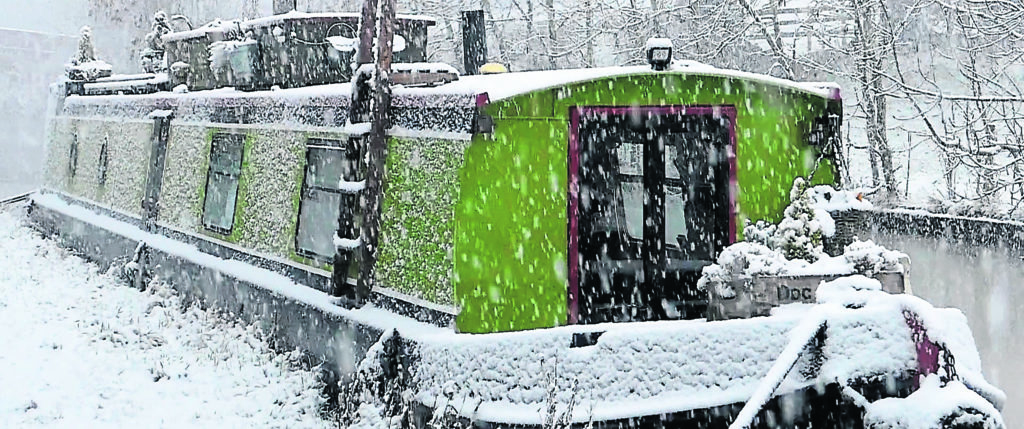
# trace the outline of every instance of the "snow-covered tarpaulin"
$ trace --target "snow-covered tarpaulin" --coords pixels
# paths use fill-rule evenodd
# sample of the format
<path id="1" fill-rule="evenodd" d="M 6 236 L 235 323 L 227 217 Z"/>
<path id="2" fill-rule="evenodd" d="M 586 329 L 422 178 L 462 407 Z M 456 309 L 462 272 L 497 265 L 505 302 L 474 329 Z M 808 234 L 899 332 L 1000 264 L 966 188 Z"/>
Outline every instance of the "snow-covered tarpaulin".
<path id="1" fill-rule="evenodd" d="M 598 421 L 668 413 L 747 402 L 793 338 L 792 332 L 811 311 L 807 308 L 796 308 L 771 317 L 715 322 L 693 321 L 610 324 L 479 336 L 459 335 L 447 341 L 432 341 L 419 344 L 419 363 L 414 369 L 418 400 L 429 405 L 452 401 L 463 415 L 494 422 L 539 424 L 545 420 L 548 403 L 568 404 L 572 398 L 576 403 L 570 414 L 574 422 Z M 809 386 L 833 383 L 852 384 L 867 380 L 911 379 L 918 373 L 919 356 L 913 333 L 902 310 L 907 309 L 922 316 L 932 338 L 943 343 L 955 354 L 958 373 L 1001 402 L 1003 394 L 983 381 L 979 357 L 964 316 L 956 309 L 936 309 L 921 300 L 908 296 L 892 296 L 878 291 L 893 301 L 876 296 L 874 304 L 852 309 L 836 305 L 825 314 L 827 329 L 821 351 L 824 360 L 815 377 L 803 377 L 811 366 L 809 353 L 800 356 L 795 369 L 789 372 L 774 395 L 781 395 Z M 572 334 L 583 331 L 604 332 L 593 346 L 570 348 Z"/>

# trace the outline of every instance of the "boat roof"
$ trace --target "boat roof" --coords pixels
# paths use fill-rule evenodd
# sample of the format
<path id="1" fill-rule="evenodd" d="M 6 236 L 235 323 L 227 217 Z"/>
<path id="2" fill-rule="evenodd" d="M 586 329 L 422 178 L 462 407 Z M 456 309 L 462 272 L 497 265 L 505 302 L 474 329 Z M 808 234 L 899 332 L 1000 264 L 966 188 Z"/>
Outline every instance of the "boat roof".
<path id="1" fill-rule="evenodd" d="M 297 20 L 325 20 L 341 18 L 358 19 L 362 16 L 358 13 L 335 12 L 329 13 L 308 13 L 293 10 L 287 13 L 246 20 L 216 19 L 208 23 L 190 30 L 170 32 L 162 36 L 162 41 L 175 41 L 200 37 L 210 33 L 221 33 L 237 29 L 242 30 L 258 27 L 262 27 Z M 429 26 L 436 25 L 436 20 L 428 15 L 397 14 L 396 19 L 400 21 L 420 21 Z"/>
<path id="2" fill-rule="evenodd" d="M 797 82 L 761 74 L 718 68 L 706 64 L 690 61 L 675 62 L 667 71 L 654 71 L 648 66 L 630 66 L 536 71 L 483 75 L 461 76 L 459 80 L 439 87 L 422 89 L 422 91 L 487 93 L 492 102 L 536 91 L 599 79 L 603 78 L 664 73 L 685 74 L 726 77 L 758 82 L 802 92 L 826 98 L 839 98 L 839 85 L 829 82 Z"/>
<path id="3" fill-rule="evenodd" d="M 839 99 L 839 88 L 837 84 L 826 82 L 796 82 L 764 75 L 720 68 L 693 62 L 678 62 L 665 71 L 655 71 L 646 66 L 611 67 L 519 72 L 484 75 L 461 76 L 457 81 L 432 87 L 395 87 L 393 91 L 396 103 L 428 105 L 453 103 L 457 104 L 476 105 L 480 95 L 486 94 L 490 103 L 537 91 L 605 78 L 665 74 L 689 74 L 705 76 L 717 76 L 757 82 L 824 98 Z M 144 100 L 148 98 L 188 100 L 192 101 L 226 99 L 273 100 L 296 103 L 317 99 L 348 99 L 352 94 L 351 83 L 339 83 L 293 88 L 253 91 L 241 91 L 230 87 L 183 93 L 160 92 L 149 94 L 127 95 L 96 95 L 79 98 L 81 102 Z"/>
<path id="4" fill-rule="evenodd" d="M 243 25 L 259 26 L 280 23 L 286 21 L 304 19 L 324 19 L 344 17 L 345 18 L 360 18 L 362 14 L 351 12 L 334 12 L 312 13 L 297 11 L 294 10 L 287 13 L 246 20 Z M 399 20 L 420 21 L 424 21 L 431 25 L 437 24 L 434 18 L 426 15 L 406 14 L 396 14 L 395 18 Z"/>

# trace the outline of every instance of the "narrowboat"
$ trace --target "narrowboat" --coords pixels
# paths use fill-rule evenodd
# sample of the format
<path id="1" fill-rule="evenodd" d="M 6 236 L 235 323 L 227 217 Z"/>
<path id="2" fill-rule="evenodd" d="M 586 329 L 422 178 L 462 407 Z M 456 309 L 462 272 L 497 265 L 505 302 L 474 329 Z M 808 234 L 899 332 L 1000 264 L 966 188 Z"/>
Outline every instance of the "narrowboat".
<path id="1" fill-rule="evenodd" d="M 461 75 L 448 65 L 425 63 L 427 17 L 398 15 L 392 28 L 408 50 L 379 76 L 390 90 L 379 165 L 372 163 L 374 127 L 356 113 L 365 88 L 346 41 L 356 39 L 360 15 L 294 13 L 162 35 L 168 64 L 163 73 L 55 83 L 48 136 L 45 187 L 31 196 L 30 219 L 41 230 L 96 262 L 124 269 L 140 287 L 153 280 L 168 282 L 185 295 L 259 325 L 283 347 L 300 347 L 339 380 L 340 407 L 348 407 L 353 384 L 386 385 L 402 394 L 373 393 L 406 403 L 404 421 L 420 427 L 444 415 L 453 423 L 478 427 L 791 427 L 860 427 L 867 407 L 884 398 L 911 398 L 926 376 L 952 363 L 962 383 L 999 408 L 1002 394 L 982 379 L 979 359 L 963 314 L 915 302 L 899 312 L 887 306 L 844 309 L 799 337 L 807 319 L 784 314 L 709 322 L 708 293 L 698 288 L 698 279 L 727 246 L 743 239 L 746 221 L 781 221 L 795 178 L 806 177 L 813 184 L 840 186 L 842 101 L 836 84 L 801 83 L 670 59 L 671 45 L 649 43 L 650 66 Z M 735 423 L 759 394 L 748 424 Z M 947 330 L 928 330 L 940 318 Z"/>

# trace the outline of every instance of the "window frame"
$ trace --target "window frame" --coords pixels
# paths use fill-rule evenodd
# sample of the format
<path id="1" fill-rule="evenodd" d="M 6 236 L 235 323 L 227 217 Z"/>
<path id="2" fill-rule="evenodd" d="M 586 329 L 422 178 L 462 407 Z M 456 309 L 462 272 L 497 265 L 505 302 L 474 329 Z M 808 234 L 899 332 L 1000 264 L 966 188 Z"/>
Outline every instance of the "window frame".
<path id="1" fill-rule="evenodd" d="M 300 198 L 296 221 L 295 233 L 293 239 L 295 254 L 301 257 L 324 263 L 332 262 L 338 251 L 330 255 L 323 255 L 312 249 L 306 248 L 300 240 L 303 232 L 303 213 L 309 197 L 313 193 L 324 193 L 338 195 L 340 199 L 336 217 L 333 221 L 334 228 L 331 232 L 332 243 L 340 225 L 341 207 L 347 200 L 355 206 L 358 205 L 358 198 L 352 198 L 358 195 L 341 189 L 340 182 L 349 180 L 353 176 L 357 174 L 358 168 L 354 172 L 348 164 L 350 153 L 358 148 L 351 139 L 323 137 L 311 137 L 306 140 L 305 162 L 303 170 L 303 179 L 300 185 Z M 318 151 L 337 152 L 342 169 L 339 179 L 339 188 L 332 188 L 311 184 L 310 168 L 313 154 Z M 352 214 L 355 219 L 354 210 Z"/>
<path id="2" fill-rule="evenodd" d="M 100 151 L 98 157 L 98 161 L 97 184 L 102 187 L 106 185 L 109 167 L 109 159 L 108 136 L 105 136 L 100 148 Z"/>
<path id="3" fill-rule="evenodd" d="M 77 167 L 79 155 L 79 142 L 78 135 L 77 131 L 73 133 L 71 142 L 69 150 L 68 173 L 69 179 L 75 179 L 77 172 Z"/>
<path id="4" fill-rule="evenodd" d="M 246 134 L 227 131 L 225 132 L 215 132 L 211 139 L 208 161 L 207 175 L 205 187 L 203 206 L 203 211 L 201 221 L 205 230 L 224 235 L 230 235 L 233 231 L 235 220 L 235 212 L 237 208 L 240 190 L 240 178 L 243 172 Z M 210 188 L 214 175 L 229 177 L 234 179 L 234 188 L 235 196 L 233 206 L 226 212 L 229 220 L 229 227 L 227 228 L 212 224 L 209 218 L 210 215 L 208 210 L 207 203 L 210 197 Z M 214 156 L 218 138 L 233 139 L 237 139 L 238 156 L 237 173 L 236 175 L 215 170 Z"/>

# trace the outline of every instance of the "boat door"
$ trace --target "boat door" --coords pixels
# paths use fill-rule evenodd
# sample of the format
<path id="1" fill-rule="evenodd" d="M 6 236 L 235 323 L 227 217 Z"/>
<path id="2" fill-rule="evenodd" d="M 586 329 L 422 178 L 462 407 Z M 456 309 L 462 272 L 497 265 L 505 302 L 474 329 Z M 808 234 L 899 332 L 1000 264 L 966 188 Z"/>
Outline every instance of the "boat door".
<path id="1" fill-rule="evenodd" d="M 570 316 L 576 323 L 592 323 L 705 317 L 707 296 L 697 291 L 696 284 L 702 268 L 711 263 L 730 240 L 733 231 L 730 188 L 734 110 L 730 107 L 637 107 L 631 108 L 581 108 L 573 111 L 573 137 L 570 146 Z"/>

